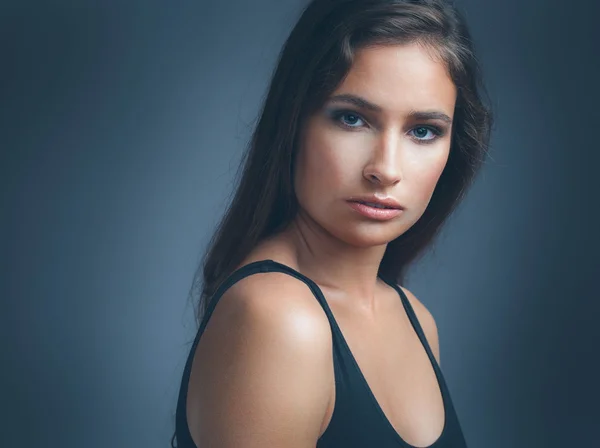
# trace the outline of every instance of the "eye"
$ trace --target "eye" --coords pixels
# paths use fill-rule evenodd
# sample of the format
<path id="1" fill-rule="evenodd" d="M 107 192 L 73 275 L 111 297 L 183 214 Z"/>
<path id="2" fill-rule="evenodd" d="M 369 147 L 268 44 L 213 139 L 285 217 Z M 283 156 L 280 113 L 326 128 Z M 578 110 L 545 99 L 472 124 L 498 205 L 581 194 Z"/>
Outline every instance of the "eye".
<path id="1" fill-rule="evenodd" d="M 347 110 L 339 110 L 335 111 L 332 111 L 331 114 L 332 119 L 343 127 L 348 128 L 357 128 L 365 124 L 365 123 L 361 116 L 353 111 Z"/>
<path id="2" fill-rule="evenodd" d="M 420 127 L 413 128 L 410 132 L 412 133 L 416 140 L 424 142 L 428 142 L 436 139 L 442 135 L 442 131 L 436 127 L 424 126 L 418 126 Z"/>

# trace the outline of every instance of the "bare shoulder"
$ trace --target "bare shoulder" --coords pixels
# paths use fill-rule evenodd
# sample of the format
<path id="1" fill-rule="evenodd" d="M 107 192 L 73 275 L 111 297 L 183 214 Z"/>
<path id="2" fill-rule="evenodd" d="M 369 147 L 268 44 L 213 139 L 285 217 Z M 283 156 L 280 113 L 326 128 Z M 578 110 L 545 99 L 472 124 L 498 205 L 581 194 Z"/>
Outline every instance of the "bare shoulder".
<path id="1" fill-rule="evenodd" d="M 287 274 L 279 272 L 267 272 L 249 276 L 241 280 L 231 287 L 221 298 L 225 304 L 224 308 L 238 311 L 240 317 L 252 320 L 255 324 L 259 324 L 256 329 L 261 331 L 284 330 L 280 337 L 289 337 L 296 341 L 305 341 L 318 344 L 331 345 L 331 334 L 329 322 L 321 306 L 307 284 Z"/>
<path id="2" fill-rule="evenodd" d="M 187 413 L 190 430 L 197 445 L 222 448 L 237 447 L 281 446 L 303 448 L 314 447 L 318 438 L 331 396 L 333 372 L 332 359 L 332 338 L 328 320 L 320 305 L 306 284 L 286 273 L 268 272 L 248 276 L 229 288 L 219 300 L 196 349 L 188 393 Z"/>
<path id="3" fill-rule="evenodd" d="M 439 340 L 437 326 L 434 318 L 430 311 L 426 307 L 413 293 L 401 285 L 400 287 L 406 295 L 417 317 L 433 353 L 439 365 L 440 359 Z"/>

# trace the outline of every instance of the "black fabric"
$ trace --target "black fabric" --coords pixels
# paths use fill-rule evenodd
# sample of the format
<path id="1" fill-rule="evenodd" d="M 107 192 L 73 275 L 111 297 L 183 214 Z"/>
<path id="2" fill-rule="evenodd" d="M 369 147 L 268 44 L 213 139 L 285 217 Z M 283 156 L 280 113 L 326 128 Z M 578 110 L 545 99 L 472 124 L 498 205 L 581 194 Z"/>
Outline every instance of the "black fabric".
<path id="1" fill-rule="evenodd" d="M 191 349 L 184 369 L 176 412 L 176 432 L 178 448 L 197 448 L 192 439 L 188 428 L 186 416 L 186 398 L 191 367 L 194 353 L 200 337 L 220 298 L 229 287 L 246 276 L 263 272 L 282 272 L 290 275 L 307 284 L 324 310 L 330 322 L 333 339 L 333 354 L 336 394 L 335 406 L 331 420 L 325 432 L 318 440 L 316 448 L 415 448 L 403 440 L 393 427 L 378 404 L 361 371 L 319 287 L 312 280 L 290 267 L 272 260 L 261 260 L 244 266 L 232 273 L 216 292 L 210 302 Z M 465 448 L 466 443 L 441 370 L 432 352 L 416 316 L 408 299 L 400 287 L 393 282 L 381 279 L 398 292 L 406 312 L 433 366 L 443 397 L 445 413 L 445 425 L 440 438 L 429 447 L 433 448 Z"/>

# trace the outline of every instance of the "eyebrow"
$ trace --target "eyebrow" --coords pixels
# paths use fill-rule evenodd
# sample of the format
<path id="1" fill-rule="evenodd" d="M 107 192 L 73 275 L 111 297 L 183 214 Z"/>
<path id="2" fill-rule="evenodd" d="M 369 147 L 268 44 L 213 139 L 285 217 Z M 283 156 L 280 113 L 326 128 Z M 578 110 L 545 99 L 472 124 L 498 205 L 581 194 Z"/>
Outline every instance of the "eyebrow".
<path id="1" fill-rule="evenodd" d="M 329 98 L 329 101 L 334 102 L 344 102 L 352 104 L 357 107 L 375 112 L 382 112 L 382 107 L 368 101 L 362 97 L 350 94 L 338 94 Z M 445 113 L 438 111 L 414 111 L 414 110 L 409 113 L 409 118 L 420 120 L 435 120 L 433 119 L 441 120 L 449 124 L 452 124 L 452 119 Z"/>

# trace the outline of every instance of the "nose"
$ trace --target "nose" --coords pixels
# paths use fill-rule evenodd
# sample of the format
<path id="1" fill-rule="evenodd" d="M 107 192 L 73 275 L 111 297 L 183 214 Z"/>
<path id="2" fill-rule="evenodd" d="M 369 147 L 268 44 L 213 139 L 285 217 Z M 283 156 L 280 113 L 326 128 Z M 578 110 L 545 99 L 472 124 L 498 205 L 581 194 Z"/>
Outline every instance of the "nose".
<path id="1" fill-rule="evenodd" d="M 400 138 L 397 133 L 390 132 L 382 134 L 373 150 L 371 158 L 364 168 L 363 175 L 368 181 L 378 186 L 384 187 L 393 186 L 399 183 L 402 177 L 399 154 L 400 150 Z"/>

